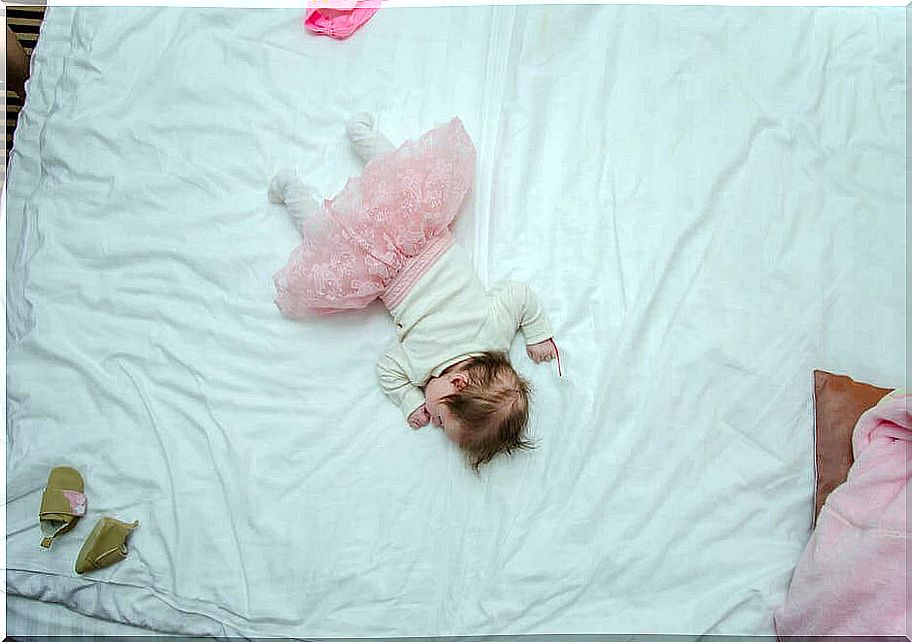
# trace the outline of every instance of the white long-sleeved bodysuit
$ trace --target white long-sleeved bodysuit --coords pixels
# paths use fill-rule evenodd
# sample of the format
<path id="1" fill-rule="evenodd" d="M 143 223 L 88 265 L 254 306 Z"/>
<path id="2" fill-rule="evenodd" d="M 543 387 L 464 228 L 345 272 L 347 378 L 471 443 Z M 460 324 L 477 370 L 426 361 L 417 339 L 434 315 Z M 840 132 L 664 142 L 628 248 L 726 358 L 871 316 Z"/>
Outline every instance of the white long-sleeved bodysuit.
<path id="1" fill-rule="evenodd" d="M 458 244 L 453 244 L 416 283 L 401 302 L 389 311 L 395 321 L 398 338 L 397 344 L 383 355 L 376 367 L 383 391 L 401 410 L 406 419 L 425 402 L 423 388 L 431 378 L 438 376 L 449 366 L 486 351 L 508 351 L 516 332 L 522 331 L 527 346 L 552 338 L 551 327 L 540 304 L 527 286 L 517 282 L 509 282 L 489 293 L 482 285 L 468 256 Z"/>

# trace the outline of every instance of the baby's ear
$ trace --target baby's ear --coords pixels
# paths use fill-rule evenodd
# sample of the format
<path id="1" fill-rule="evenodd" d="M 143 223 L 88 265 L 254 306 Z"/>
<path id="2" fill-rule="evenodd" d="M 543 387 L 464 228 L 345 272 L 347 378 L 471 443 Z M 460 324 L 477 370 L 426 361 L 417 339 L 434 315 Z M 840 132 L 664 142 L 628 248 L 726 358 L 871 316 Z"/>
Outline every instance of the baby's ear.
<path id="1" fill-rule="evenodd" d="M 466 375 L 462 373 L 455 373 L 452 378 L 451 381 L 456 390 L 460 391 L 464 389 L 468 383 L 468 379 Z"/>

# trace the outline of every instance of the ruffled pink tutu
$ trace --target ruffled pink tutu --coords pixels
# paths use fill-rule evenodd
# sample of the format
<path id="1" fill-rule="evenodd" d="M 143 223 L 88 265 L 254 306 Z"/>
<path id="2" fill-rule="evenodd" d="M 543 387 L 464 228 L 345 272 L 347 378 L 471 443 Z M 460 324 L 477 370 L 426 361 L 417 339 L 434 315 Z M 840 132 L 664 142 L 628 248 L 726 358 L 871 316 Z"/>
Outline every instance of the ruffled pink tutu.
<path id="1" fill-rule="evenodd" d="M 398 304 L 418 279 L 451 244 L 449 228 L 472 184 L 475 161 L 475 147 L 459 119 L 455 118 L 448 123 L 427 132 L 416 141 L 408 141 L 396 150 L 370 160 L 360 177 L 351 178 L 335 198 L 325 200 L 320 210 L 305 222 L 302 232 L 303 242 L 291 254 L 287 265 L 273 276 L 277 292 L 276 303 L 283 314 L 291 318 L 362 308 L 380 297 L 389 309 Z"/>

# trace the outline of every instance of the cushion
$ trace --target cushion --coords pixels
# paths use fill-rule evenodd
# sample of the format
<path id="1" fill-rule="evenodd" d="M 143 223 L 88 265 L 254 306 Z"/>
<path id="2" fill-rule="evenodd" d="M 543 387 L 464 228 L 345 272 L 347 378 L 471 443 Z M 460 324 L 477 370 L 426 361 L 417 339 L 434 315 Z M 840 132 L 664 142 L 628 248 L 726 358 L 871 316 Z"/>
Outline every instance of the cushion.
<path id="1" fill-rule="evenodd" d="M 849 470 L 853 462 L 852 435 L 859 417 L 892 390 L 855 381 L 846 376 L 815 370 L 815 416 L 816 464 L 815 519 L 830 492 L 845 481 Z"/>

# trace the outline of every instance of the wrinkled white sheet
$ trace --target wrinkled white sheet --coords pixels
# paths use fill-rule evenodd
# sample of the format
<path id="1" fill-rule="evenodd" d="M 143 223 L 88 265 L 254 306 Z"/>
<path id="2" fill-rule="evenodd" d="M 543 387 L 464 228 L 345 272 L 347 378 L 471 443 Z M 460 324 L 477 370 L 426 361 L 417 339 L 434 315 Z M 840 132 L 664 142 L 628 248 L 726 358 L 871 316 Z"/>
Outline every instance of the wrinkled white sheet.
<path id="1" fill-rule="evenodd" d="M 53 602 L 95 617 L 181 633 L 323 636 L 610 632 L 767 634 L 810 528 L 812 485 L 811 370 L 819 367 L 883 385 L 905 385 L 905 52 L 902 9 L 745 9 L 712 7 L 506 6 L 382 11 L 351 39 L 340 43 L 301 32 L 298 11 L 51 8 L 43 29 L 9 174 L 8 251 L 7 583 L 10 593 Z M 297 165 L 305 179 L 331 193 L 359 166 L 344 137 L 344 119 L 361 108 L 377 112 L 383 129 L 397 142 L 458 114 L 479 146 L 477 183 L 456 234 L 472 251 L 483 279 L 526 279 L 540 295 L 556 329 L 566 375 L 530 363 L 514 345 L 514 360 L 536 387 L 533 428 L 541 446 L 472 476 L 438 430 L 409 431 L 375 383 L 373 363 L 393 334 L 381 309 L 312 324 L 286 321 L 273 306 L 271 276 L 296 242 L 290 221 L 264 198 L 268 178 L 279 165 Z M 50 551 L 40 549 L 36 514 L 48 470 L 58 464 L 75 465 L 85 475 L 90 514 Z M 83 539 L 102 514 L 139 522 L 127 561 L 87 577 L 75 577 L 72 564 Z"/>

